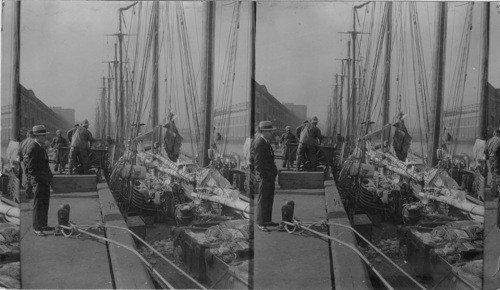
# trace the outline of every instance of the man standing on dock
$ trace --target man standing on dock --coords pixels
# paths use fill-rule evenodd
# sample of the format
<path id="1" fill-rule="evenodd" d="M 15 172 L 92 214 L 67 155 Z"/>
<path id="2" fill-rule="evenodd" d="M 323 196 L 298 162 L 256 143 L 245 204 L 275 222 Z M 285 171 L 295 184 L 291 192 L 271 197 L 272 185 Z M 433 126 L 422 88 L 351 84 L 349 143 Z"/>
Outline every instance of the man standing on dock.
<path id="1" fill-rule="evenodd" d="M 301 131 L 299 139 L 299 144 L 297 152 L 297 169 L 300 170 L 301 163 L 306 160 L 310 162 L 310 168 L 315 169 L 317 164 L 317 160 L 316 156 L 318 149 L 317 147 L 320 143 L 323 138 L 320 129 L 317 127 L 318 119 L 316 116 L 312 118 L 311 123 L 307 124 Z"/>
<path id="2" fill-rule="evenodd" d="M 500 171 L 500 128 L 495 131 L 495 135 L 487 141 L 485 148 L 485 157 L 487 161 L 488 173 L 491 174 L 491 194 L 496 197 L 499 195 L 498 190 L 498 184 L 500 181 L 500 175 L 499 177 Z"/>
<path id="3" fill-rule="evenodd" d="M 264 231 L 268 231 L 267 226 L 276 226 L 277 223 L 272 222 L 272 211 L 274 199 L 275 181 L 278 172 L 274 160 L 274 152 L 270 143 L 273 133 L 275 129 L 270 121 L 260 121 L 258 129 L 260 136 L 252 143 L 252 150 L 251 159 L 253 160 L 253 164 L 257 186 L 258 197 L 255 216 L 258 229 Z"/>
<path id="4" fill-rule="evenodd" d="M 293 166 L 294 159 L 293 156 L 295 154 L 288 154 L 288 151 L 287 144 L 292 143 L 297 143 L 297 138 L 291 131 L 291 127 L 286 125 L 285 130 L 286 132 L 281 136 L 280 141 L 281 146 L 282 144 L 283 156 L 283 162 L 282 167 L 285 168 L 290 165 Z"/>
<path id="5" fill-rule="evenodd" d="M 46 140 L 46 136 L 48 133 L 44 125 L 37 125 L 33 127 L 33 134 L 36 142 L 31 143 L 28 149 L 27 168 L 27 172 L 32 178 L 31 182 L 32 182 L 34 194 L 33 211 L 33 228 L 36 235 L 43 236 L 45 235 L 43 231 L 53 230 L 54 228 L 48 226 L 48 215 L 50 196 L 50 186 L 53 175 L 50 169 L 48 156 L 46 151 L 42 147 L 42 146 Z"/>
<path id="6" fill-rule="evenodd" d="M 67 141 L 63 136 L 62 138 L 62 134 L 61 130 L 57 130 L 56 133 L 56 137 L 54 137 L 51 143 L 51 147 L 54 148 L 55 158 L 55 164 L 54 171 L 64 171 L 65 164 L 64 160 L 60 160 L 59 155 L 59 148 L 67 146 Z"/>
<path id="7" fill-rule="evenodd" d="M 71 142 L 71 146 L 69 154 L 69 175 L 73 174 L 73 170 L 75 166 L 79 162 L 82 168 L 84 174 L 88 174 L 88 160 L 89 150 L 91 145 L 95 140 L 92 136 L 91 132 L 88 130 L 89 124 L 88 120 L 84 120 L 81 126 L 76 129 L 72 135 Z"/>

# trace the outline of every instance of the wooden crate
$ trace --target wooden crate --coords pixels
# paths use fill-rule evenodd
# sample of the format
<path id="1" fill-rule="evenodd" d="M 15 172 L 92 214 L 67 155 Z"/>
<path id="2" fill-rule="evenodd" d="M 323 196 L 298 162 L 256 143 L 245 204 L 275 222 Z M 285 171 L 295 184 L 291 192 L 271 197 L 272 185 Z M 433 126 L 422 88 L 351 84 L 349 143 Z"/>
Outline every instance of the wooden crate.
<path id="1" fill-rule="evenodd" d="M 281 189 L 317 189 L 324 188 L 324 175 L 322 171 L 306 172 L 308 171 L 279 171 L 278 183 Z"/>
<path id="2" fill-rule="evenodd" d="M 53 193 L 61 193 L 84 192 L 88 192 L 97 191 L 97 184 L 95 175 L 54 175 L 52 182 L 52 187 Z"/>

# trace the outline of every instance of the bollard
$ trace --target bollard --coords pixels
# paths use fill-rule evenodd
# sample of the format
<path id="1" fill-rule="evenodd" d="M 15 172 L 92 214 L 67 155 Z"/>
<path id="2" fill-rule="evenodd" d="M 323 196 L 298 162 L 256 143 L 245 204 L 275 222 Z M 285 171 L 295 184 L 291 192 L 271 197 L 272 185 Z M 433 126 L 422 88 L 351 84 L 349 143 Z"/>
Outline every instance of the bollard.
<path id="1" fill-rule="evenodd" d="M 70 208 L 69 204 L 65 204 L 61 206 L 57 213 L 58 219 L 58 224 L 61 225 L 69 227 L 70 225 L 69 221 L 70 213 Z M 70 234 L 66 232 L 68 230 L 63 229 L 61 230 L 66 234 Z"/>
<path id="2" fill-rule="evenodd" d="M 282 207 L 282 221 L 293 223 L 294 209 L 294 201 L 290 200 L 290 201 L 287 200 Z M 285 228 L 286 226 L 288 230 L 292 230 L 291 226 L 289 225 L 285 225 Z"/>

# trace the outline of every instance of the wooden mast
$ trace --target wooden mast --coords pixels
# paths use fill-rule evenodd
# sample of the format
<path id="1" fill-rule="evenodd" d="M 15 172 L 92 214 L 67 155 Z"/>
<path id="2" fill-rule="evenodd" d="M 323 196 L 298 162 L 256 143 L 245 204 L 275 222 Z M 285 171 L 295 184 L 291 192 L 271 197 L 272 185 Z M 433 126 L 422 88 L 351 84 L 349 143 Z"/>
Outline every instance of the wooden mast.
<path id="1" fill-rule="evenodd" d="M 153 34 L 153 59 L 152 57 L 153 65 L 153 81 L 152 104 L 152 126 L 153 130 L 158 126 L 159 122 L 159 103 L 158 90 L 159 84 L 158 77 L 158 62 L 159 58 L 158 54 L 159 48 L 159 40 L 158 42 L 159 34 L 159 2 L 157 1 L 153 3 L 153 11 L 154 15 L 153 24 L 154 29 Z M 153 140 L 155 143 L 157 137 L 153 132 Z"/>
<path id="2" fill-rule="evenodd" d="M 488 122 L 489 112 L 488 107 L 489 103 L 488 88 L 488 67 L 489 45 L 489 36 L 490 14 L 490 3 L 485 1 L 484 6 L 483 17 L 482 48 L 482 58 L 481 65 L 482 63 L 481 80 L 480 98 L 479 121 L 479 125 L 477 135 L 479 139 L 484 140 L 488 140 Z"/>
<path id="3" fill-rule="evenodd" d="M 346 98 L 347 104 L 347 108 L 348 116 L 346 116 L 346 127 L 348 139 L 349 144 L 352 144 L 354 136 L 352 127 L 353 123 L 353 119 L 352 119 L 354 107 L 350 98 L 351 90 L 350 88 L 351 82 L 350 78 L 352 77 L 351 74 L 351 41 L 348 41 L 347 44 L 348 48 L 347 53 L 348 51 L 347 62 L 347 88 L 346 92 L 347 92 Z"/>
<path id="4" fill-rule="evenodd" d="M 107 77 L 108 82 L 107 87 L 108 85 L 107 97 L 106 116 L 107 116 L 106 127 L 106 136 L 104 137 L 110 136 L 110 138 L 112 134 L 111 131 L 111 78 L 111 66 L 109 62 L 108 65 L 108 79 Z"/>
<path id="5" fill-rule="evenodd" d="M 333 132 L 332 136 L 335 141 L 336 136 L 339 131 L 338 125 L 339 113 L 341 109 L 339 111 L 339 103 L 338 101 L 339 97 L 338 90 L 339 86 L 338 81 L 338 74 L 336 74 L 335 77 L 335 85 L 334 94 L 333 107 L 334 105 L 333 112 Z"/>
<path id="6" fill-rule="evenodd" d="M 433 82 L 432 87 L 432 104 L 431 108 L 432 112 L 431 145 L 428 153 L 429 163 L 430 166 L 436 166 L 438 162 L 437 155 L 437 150 L 439 147 L 441 123 L 441 118 L 444 88 L 444 82 L 446 42 L 447 16 L 447 3 L 443 2 L 437 3 L 436 21 L 437 25 L 436 30 L 436 41 L 434 49 L 434 54 L 432 78 Z"/>
<path id="7" fill-rule="evenodd" d="M 121 142 L 119 142 L 119 138 L 121 137 L 120 132 L 121 132 L 119 126 L 118 117 L 119 111 L 120 113 L 119 106 L 119 94 L 118 85 L 119 81 L 118 76 L 118 70 L 117 49 L 117 45 L 115 42 L 114 47 L 114 69 L 115 89 L 115 114 L 116 122 L 115 141 L 116 145 L 121 144 Z"/>
<path id="8" fill-rule="evenodd" d="M 391 23 L 392 15 L 392 2 L 387 2 L 387 13 L 386 38 L 386 48 L 385 71 L 384 97 L 383 108 L 383 127 L 389 123 L 390 97 L 390 88 L 391 56 L 392 34 L 392 27 Z M 389 130 L 383 130 L 382 145 L 384 151 L 390 137 L 390 127 Z"/>
<path id="9" fill-rule="evenodd" d="M 124 128 L 124 122 L 125 124 L 124 117 L 125 113 L 124 112 L 124 92 L 123 69 L 123 45 L 122 22 L 122 13 L 123 9 L 121 7 L 119 10 L 119 31 L 118 35 L 119 47 L 119 127 L 118 125 L 119 131 L 119 135 L 123 142 L 125 133 Z"/>
<path id="10" fill-rule="evenodd" d="M 21 7 L 21 0 L 16 0 L 14 4 L 13 22 L 15 23 L 13 29 L 14 40 L 13 51 L 12 84 L 11 91 L 12 89 L 12 114 L 11 139 L 15 141 L 20 137 L 21 113 L 20 114 L 21 92 L 21 87 L 19 83 L 20 51 L 20 29 Z"/>
<path id="11" fill-rule="evenodd" d="M 214 42 L 215 20 L 215 2 L 211 1 L 202 2 L 202 23 L 204 38 L 202 42 L 202 61 L 201 78 L 202 82 L 201 89 L 202 127 L 201 125 L 202 145 L 198 153 L 200 165 L 204 167 L 209 165 L 209 160 L 208 151 L 211 145 L 212 117 L 213 100 L 214 66 Z"/>

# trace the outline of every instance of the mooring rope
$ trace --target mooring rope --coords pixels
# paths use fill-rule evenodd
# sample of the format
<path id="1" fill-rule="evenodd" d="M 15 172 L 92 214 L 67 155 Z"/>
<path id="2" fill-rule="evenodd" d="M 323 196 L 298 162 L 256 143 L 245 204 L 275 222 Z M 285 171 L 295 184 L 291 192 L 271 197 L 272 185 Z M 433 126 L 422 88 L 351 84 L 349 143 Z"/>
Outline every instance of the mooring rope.
<path id="1" fill-rule="evenodd" d="M 324 220 L 323 221 L 310 223 L 312 225 L 305 227 L 301 225 L 305 222 L 300 222 L 295 219 L 293 223 L 285 221 L 283 223 L 294 227 L 293 230 L 288 230 L 286 226 L 285 228 L 287 232 L 292 233 L 297 229 L 306 230 L 325 238 L 332 240 L 349 248 L 355 252 L 359 257 L 363 259 L 366 263 L 389 289 L 394 289 L 382 276 L 362 253 L 356 248 L 354 246 L 342 241 L 341 241 L 334 237 L 316 231 L 309 228 L 313 225 L 317 225 L 321 224 L 326 225 L 330 225 L 343 227 L 351 230 L 358 236 L 363 239 L 366 243 L 377 251 L 380 255 L 386 259 L 395 267 L 400 271 L 420 288 L 426 290 L 426 288 L 413 278 L 395 263 L 387 256 L 352 227 L 341 224 L 328 222 Z"/>

